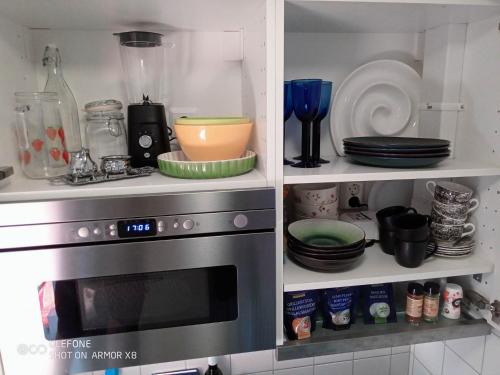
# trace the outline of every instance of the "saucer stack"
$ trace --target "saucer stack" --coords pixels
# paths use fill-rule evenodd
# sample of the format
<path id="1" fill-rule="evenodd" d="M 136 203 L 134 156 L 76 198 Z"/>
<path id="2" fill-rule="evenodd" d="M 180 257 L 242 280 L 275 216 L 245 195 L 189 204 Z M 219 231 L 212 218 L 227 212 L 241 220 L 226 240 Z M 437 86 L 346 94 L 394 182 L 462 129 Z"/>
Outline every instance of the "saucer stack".
<path id="1" fill-rule="evenodd" d="M 443 257 L 452 258 L 456 258 L 465 257 L 471 254 L 474 249 L 475 245 L 475 241 L 470 237 L 466 237 L 456 243 L 438 242 L 437 250 L 434 255 Z M 434 244 L 429 244 L 428 247 L 429 250 L 433 250 Z"/>
<path id="2" fill-rule="evenodd" d="M 338 196 L 338 189 L 336 184 L 302 184 L 293 187 L 293 204 L 294 216 L 296 220 L 301 220 L 313 218 L 334 219 L 338 219 L 339 215 L 338 210 L 339 203 Z"/>

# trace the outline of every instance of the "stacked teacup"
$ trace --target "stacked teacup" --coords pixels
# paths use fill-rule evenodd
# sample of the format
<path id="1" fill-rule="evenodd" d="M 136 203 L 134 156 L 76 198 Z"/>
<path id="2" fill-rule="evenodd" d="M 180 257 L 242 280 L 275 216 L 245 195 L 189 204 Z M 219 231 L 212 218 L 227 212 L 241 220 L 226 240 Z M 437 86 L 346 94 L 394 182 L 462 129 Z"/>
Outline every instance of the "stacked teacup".
<path id="1" fill-rule="evenodd" d="M 296 220 L 300 220 L 304 219 L 313 218 L 338 219 L 339 214 L 338 209 L 339 202 L 338 199 L 338 190 L 336 184 L 302 184 L 300 185 L 295 185 L 293 190 L 294 215 Z"/>
<path id="2" fill-rule="evenodd" d="M 428 181 L 426 185 L 427 189 L 434 199 L 432 204 L 431 219 L 432 220 L 431 227 L 433 236 L 438 243 L 438 248 L 435 254 L 446 257 L 468 256 L 472 251 L 475 244 L 472 236 L 475 231 L 475 225 L 467 222 L 470 213 L 476 209 L 479 205 L 479 200 L 472 198 L 473 190 L 466 186 L 457 183 L 444 181 L 440 182 Z"/>

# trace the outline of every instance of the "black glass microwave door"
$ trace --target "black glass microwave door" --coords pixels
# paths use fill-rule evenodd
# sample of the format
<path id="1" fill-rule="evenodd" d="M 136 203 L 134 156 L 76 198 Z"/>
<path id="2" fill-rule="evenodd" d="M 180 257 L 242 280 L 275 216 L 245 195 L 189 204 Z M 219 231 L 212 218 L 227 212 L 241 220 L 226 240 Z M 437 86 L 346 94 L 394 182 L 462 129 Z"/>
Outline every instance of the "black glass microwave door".
<path id="1" fill-rule="evenodd" d="M 235 266 L 214 267 L 160 272 L 63 281 L 54 282 L 55 316 L 58 324 L 52 324 L 53 329 L 43 326 L 48 340 L 83 337 L 115 333 L 146 330 L 235 320 L 237 316 L 237 271 Z M 57 332 L 53 331 L 57 326 Z"/>

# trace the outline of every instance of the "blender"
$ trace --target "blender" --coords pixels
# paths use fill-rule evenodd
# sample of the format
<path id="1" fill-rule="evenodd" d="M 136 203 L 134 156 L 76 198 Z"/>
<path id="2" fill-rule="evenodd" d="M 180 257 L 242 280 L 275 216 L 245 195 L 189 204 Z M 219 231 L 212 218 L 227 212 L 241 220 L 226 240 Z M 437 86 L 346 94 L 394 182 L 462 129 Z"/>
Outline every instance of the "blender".
<path id="1" fill-rule="evenodd" d="M 164 68 L 165 51 L 162 45 L 162 34 L 142 31 L 131 31 L 113 34 L 119 37 L 121 58 L 123 67 L 125 73 L 129 104 L 128 109 L 128 151 L 131 158 L 131 166 L 136 167 L 148 166 L 157 167 L 157 155 L 170 151 L 169 134 L 164 105 L 160 103 L 160 85 Z"/>

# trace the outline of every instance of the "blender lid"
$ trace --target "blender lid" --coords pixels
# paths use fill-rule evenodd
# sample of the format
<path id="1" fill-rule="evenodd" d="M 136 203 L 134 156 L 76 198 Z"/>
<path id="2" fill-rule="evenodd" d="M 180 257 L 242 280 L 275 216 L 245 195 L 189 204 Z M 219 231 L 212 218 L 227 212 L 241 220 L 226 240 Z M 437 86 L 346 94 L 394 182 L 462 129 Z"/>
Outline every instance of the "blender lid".
<path id="1" fill-rule="evenodd" d="M 118 33 L 112 34 L 119 36 L 120 40 L 120 45 L 130 47 L 155 47 L 163 45 L 161 39 L 163 36 L 163 34 L 153 32 L 139 31 L 129 31 L 127 32 Z"/>

